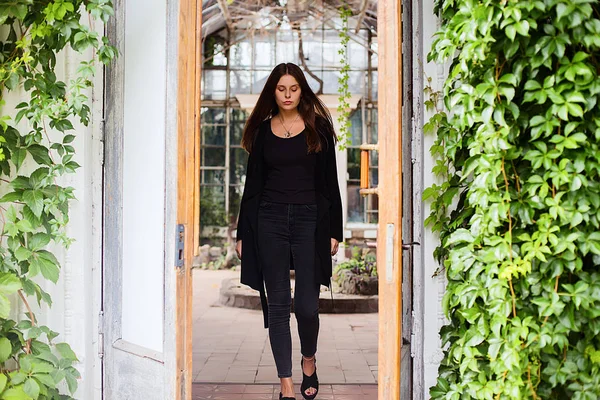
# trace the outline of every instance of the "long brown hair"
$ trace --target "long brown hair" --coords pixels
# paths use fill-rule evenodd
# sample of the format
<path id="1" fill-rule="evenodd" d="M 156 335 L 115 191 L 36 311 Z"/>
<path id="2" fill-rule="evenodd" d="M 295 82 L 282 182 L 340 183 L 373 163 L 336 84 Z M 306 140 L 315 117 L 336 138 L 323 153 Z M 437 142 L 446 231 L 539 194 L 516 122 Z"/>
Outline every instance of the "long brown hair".
<path id="1" fill-rule="evenodd" d="M 241 145 L 246 151 L 251 152 L 255 138 L 258 134 L 260 124 L 269 118 L 276 116 L 280 111 L 275 99 L 275 91 L 280 78 L 285 75 L 292 75 L 299 84 L 301 89 L 301 97 L 298 106 L 299 115 L 303 118 L 306 128 L 306 139 L 309 153 L 316 153 L 322 151 L 322 142 L 319 136 L 322 135 L 328 145 L 337 142 L 337 137 L 334 132 L 332 118 L 326 107 L 309 86 L 304 74 L 298 66 L 292 63 L 281 63 L 275 67 L 269 76 L 253 110 L 245 125 Z"/>

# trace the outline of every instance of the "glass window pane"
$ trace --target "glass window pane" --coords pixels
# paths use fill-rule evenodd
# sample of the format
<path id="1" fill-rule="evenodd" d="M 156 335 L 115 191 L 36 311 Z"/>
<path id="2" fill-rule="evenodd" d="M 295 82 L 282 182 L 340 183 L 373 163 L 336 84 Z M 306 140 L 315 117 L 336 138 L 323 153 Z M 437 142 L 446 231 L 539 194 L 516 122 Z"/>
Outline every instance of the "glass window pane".
<path id="1" fill-rule="evenodd" d="M 229 199 L 230 221 L 233 221 L 234 225 L 236 223 L 239 212 L 241 200 L 243 193 L 243 186 L 239 185 L 231 185 L 229 193 Z"/>
<path id="2" fill-rule="evenodd" d="M 250 42 L 248 39 L 244 39 L 244 40 L 238 43 L 233 45 L 230 50 L 230 65 L 233 67 L 247 67 L 251 66 L 252 47 Z"/>
<path id="3" fill-rule="evenodd" d="M 356 148 L 347 148 L 347 168 L 349 180 L 360 180 L 360 150 Z"/>
<path id="4" fill-rule="evenodd" d="M 358 146 L 362 144 L 363 140 L 362 129 L 363 129 L 362 124 L 362 110 L 359 108 L 353 112 L 350 118 L 351 126 L 350 130 L 351 134 L 351 146 Z"/>
<path id="5" fill-rule="evenodd" d="M 259 71 L 254 71 L 254 74 L 252 88 L 252 93 L 260 93 L 263 89 L 266 82 L 271 71 L 261 70 L 257 70 Z"/>
<path id="6" fill-rule="evenodd" d="M 201 170 L 201 185 L 224 185 L 225 170 Z"/>
<path id="7" fill-rule="evenodd" d="M 203 74 L 202 91 L 202 99 L 211 99 L 215 100 L 220 99 L 225 99 L 226 95 L 226 71 L 222 70 L 213 70 L 205 69 Z"/>
<path id="8" fill-rule="evenodd" d="M 218 186 L 214 187 L 208 186 L 201 186 L 200 193 L 200 220 L 201 226 L 227 226 L 228 222 L 225 213 L 225 201 L 224 186 Z"/>
<path id="9" fill-rule="evenodd" d="M 304 70 L 303 71 L 304 73 L 308 83 L 313 92 L 317 93 L 317 92 L 320 88 L 320 83 L 310 75 Z M 311 70 L 312 74 L 316 75 L 319 79 L 323 80 L 323 72 L 321 71 Z"/>
<path id="10" fill-rule="evenodd" d="M 209 108 L 203 107 L 201 110 L 201 124 L 225 124 L 225 116 L 226 108 Z"/>
<path id="11" fill-rule="evenodd" d="M 367 213 L 367 223 L 376 224 L 378 223 L 378 213 L 376 210 L 375 212 L 371 212 Z M 371 196 L 376 198 L 378 196 Z M 374 201 L 377 202 L 377 200 Z"/>
<path id="12" fill-rule="evenodd" d="M 349 91 L 354 94 L 364 94 L 364 90 L 366 83 L 367 76 L 365 72 L 361 71 L 349 71 Z"/>
<path id="13" fill-rule="evenodd" d="M 324 36 L 323 41 L 323 67 L 332 67 L 339 68 L 341 64 L 342 55 L 338 52 L 342 47 L 340 42 L 341 40 L 337 31 L 329 30 L 325 30 L 323 33 Z"/>
<path id="14" fill-rule="evenodd" d="M 217 35 L 212 35 L 205 39 L 204 50 L 204 67 L 217 66 L 226 66 L 227 62 L 225 46 L 225 38 Z"/>
<path id="15" fill-rule="evenodd" d="M 370 161 L 370 167 L 373 168 L 377 168 L 378 166 L 378 160 L 379 152 L 375 151 L 373 151 L 371 152 Z"/>
<path id="16" fill-rule="evenodd" d="M 226 128 L 224 125 L 212 126 L 214 125 L 204 125 L 201 127 L 202 141 L 202 145 L 221 145 L 221 146 L 225 144 Z"/>
<path id="17" fill-rule="evenodd" d="M 225 166 L 225 148 L 219 148 L 203 147 L 202 150 L 202 155 L 201 166 Z"/>
<path id="18" fill-rule="evenodd" d="M 230 134 L 231 136 L 230 140 L 232 146 L 237 146 L 241 145 L 242 136 L 247 117 L 247 113 L 240 109 L 232 109 L 231 116 L 231 125 Z"/>
<path id="19" fill-rule="evenodd" d="M 374 108 L 370 110 L 371 114 L 371 125 L 369 139 L 369 143 L 377 143 L 378 141 L 378 112 L 377 108 Z"/>
<path id="20" fill-rule="evenodd" d="M 313 70 L 317 71 L 321 69 L 323 65 L 323 57 L 322 30 L 318 30 L 313 33 L 313 32 L 307 30 L 303 30 L 302 33 L 303 47 L 303 51 L 305 59 L 307 66 Z M 296 51 L 298 51 L 298 46 L 296 46 Z"/>
<path id="21" fill-rule="evenodd" d="M 339 79 L 341 75 L 341 71 L 323 71 L 324 89 L 324 94 L 338 94 L 339 83 Z M 349 81 L 348 79 L 349 90 L 351 94 L 363 94 L 365 82 L 364 72 L 360 71 L 350 71 L 349 74 Z"/>
<path id="22" fill-rule="evenodd" d="M 244 149 L 240 148 L 232 148 L 230 155 L 230 180 L 231 184 L 243 184 L 245 180 L 247 159 L 248 159 L 248 153 Z"/>
<path id="23" fill-rule="evenodd" d="M 254 41 L 255 59 L 255 65 L 259 67 L 273 67 L 275 62 L 275 45 L 273 39 L 272 32 L 263 36 L 256 36 Z"/>
<path id="24" fill-rule="evenodd" d="M 377 100 L 378 96 L 378 73 L 377 71 L 373 71 L 371 72 L 372 76 L 372 80 L 371 97 L 372 100 Z"/>
<path id="25" fill-rule="evenodd" d="M 370 185 L 371 187 L 375 187 L 378 186 L 378 169 L 377 167 L 373 167 L 369 169 L 370 179 Z"/>
<path id="26" fill-rule="evenodd" d="M 367 69 L 367 49 L 362 45 L 351 40 L 348 45 L 349 47 L 349 64 L 352 69 Z"/>
<path id="27" fill-rule="evenodd" d="M 240 121 L 244 123 L 245 123 L 248 116 L 246 112 L 247 111 L 241 110 L 243 109 L 232 108 L 231 111 L 231 119 L 233 122 Z"/>
<path id="28" fill-rule="evenodd" d="M 241 146 L 242 137 L 243 135 L 244 124 L 242 123 L 233 123 L 231 127 L 231 145 L 234 146 Z"/>
<path id="29" fill-rule="evenodd" d="M 281 30 L 277 32 L 276 62 L 276 64 L 283 63 L 291 62 L 296 64 L 300 64 L 299 59 L 298 36 L 294 31 L 288 30 Z"/>
<path id="30" fill-rule="evenodd" d="M 377 56 L 378 46 L 377 37 L 373 36 L 371 40 L 372 40 L 371 48 L 373 49 L 373 53 L 371 53 L 371 64 L 372 68 L 377 68 L 378 64 L 378 54 Z"/>
<path id="31" fill-rule="evenodd" d="M 249 94 L 251 91 L 251 76 L 252 76 L 250 71 L 234 71 L 232 70 L 230 74 L 230 96 L 233 97 L 237 94 Z"/>
<path id="32" fill-rule="evenodd" d="M 359 191 L 360 188 L 358 183 L 354 183 L 348 182 L 347 189 L 348 199 L 347 197 L 348 211 L 348 222 L 364 222 L 364 200 L 360 194 Z"/>

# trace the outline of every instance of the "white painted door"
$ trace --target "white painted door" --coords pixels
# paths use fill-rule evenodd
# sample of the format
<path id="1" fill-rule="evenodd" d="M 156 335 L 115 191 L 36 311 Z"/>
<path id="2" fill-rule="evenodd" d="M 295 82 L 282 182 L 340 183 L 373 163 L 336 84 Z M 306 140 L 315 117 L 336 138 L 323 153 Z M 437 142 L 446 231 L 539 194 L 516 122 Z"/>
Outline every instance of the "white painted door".
<path id="1" fill-rule="evenodd" d="M 178 200 L 181 183 L 178 171 L 185 149 L 180 149 L 178 95 L 178 85 L 180 62 L 177 53 L 179 14 L 178 2 L 163 0 L 116 0 L 115 17 L 107 26 L 107 34 L 119 50 L 119 58 L 107 69 L 105 91 L 105 167 L 103 293 L 103 398 L 113 400 L 172 400 L 186 397 L 190 378 L 181 354 L 187 353 L 185 325 L 187 318 L 187 300 L 178 295 L 185 288 L 189 267 L 179 260 L 178 238 L 191 237 L 187 232 L 179 234 L 178 228 L 189 229 L 185 224 L 180 225 L 181 205 Z"/>

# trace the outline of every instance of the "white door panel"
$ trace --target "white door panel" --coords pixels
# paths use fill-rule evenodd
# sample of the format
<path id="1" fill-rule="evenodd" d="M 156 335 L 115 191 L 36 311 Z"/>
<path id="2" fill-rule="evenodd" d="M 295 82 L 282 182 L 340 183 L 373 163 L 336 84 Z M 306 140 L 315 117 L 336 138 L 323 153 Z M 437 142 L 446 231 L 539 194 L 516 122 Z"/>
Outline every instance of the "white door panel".
<path id="1" fill-rule="evenodd" d="M 125 12 L 124 71 L 123 193 L 122 336 L 127 341 L 159 352 L 163 351 L 164 256 L 165 230 L 164 224 L 165 200 L 165 139 L 166 57 L 166 0 L 127 0 Z"/>
<path id="2" fill-rule="evenodd" d="M 176 7 L 164 0 L 114 0 L 115 16 L 107 26 L 107 35 L 119 51 L 119 58 L 107 69 L 105 92 L 105 164 L 103 296 L 104 320 L 103 398 L 111 400 L 152 400 L 175 399 L 176 365 L 176 328 L 173 322 L 176 299 L 174 246 L 177 210 L 177 144 L 175 108 L 166 105 L 174 102 L 173 80 L 177 78 L 173 68 L 177 63 L 176 55 L 177 29 Z"/>

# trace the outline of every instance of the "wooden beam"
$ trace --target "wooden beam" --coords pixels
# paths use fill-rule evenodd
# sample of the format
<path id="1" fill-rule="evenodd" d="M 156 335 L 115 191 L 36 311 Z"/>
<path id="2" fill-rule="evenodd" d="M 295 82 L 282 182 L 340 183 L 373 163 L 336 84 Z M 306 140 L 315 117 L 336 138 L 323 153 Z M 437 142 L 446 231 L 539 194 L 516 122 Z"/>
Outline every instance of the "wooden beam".
<path id="1" fill-rule="evenodd" d="M 225 20 L 227 26 L 230 31 L 233 31 L 233 22 L 227 5 L 226 0 L 217 0 L 217 2 Z"/>
<path id="2" fill-rule="evenodd" d="M 368 5 L 369 0 L 362 0 L 362 1 L 356 27 L 355 29 L 355 33 L 358 34 L 362 23 L 365 16 Z"/>
<path id="3" fill-rule="evenodd" d="M 398 400 L 400 396 L 400 376 L 402 313 L 402 182 L 402 56 L 401 52 L 402 32 L 401 0 L 380 0 L 378 4 L 378 26 L 379 48 L 378 60 L 379 88 L 378 102 L 379 106 L 378 118 L 379 130 L 379 163 L 387 167 L 379 169 L 379 219 L 377 253 L 377 261 L 379 277 L 379 340 L 378 361 L 379 365 L 378 386 L 378 399 Z"/>
<path id="4" fill-rule="evenodd" d="M 175 400 L 191 400 L 192 376 L 192 262 L 194 250 L 194 235 L 198 228 L 194 227 L 197 216 L 196 205 L 198 201 L 197 176 L 197 138 L 198 132 L 197 123 L 199 100 L 199 77 L 200 71 L 198 45 L 198 32 L 201 28 L 201 0 L 180 0 L 179 5 L 178 69 L 177 96 L 178 173 L 177 178 L 177 224 L 181 224 L 185 227 L 184 238 L 185 242 L 184 257 L 184 266 L 177 269 L 176 296 L 176 364 L 177 368 Z"/>
<path id="5" fill-rule="evenodd" d="M 195 59 L 195 85 L 196 93 L 194 97 L 195 101 L 194 110 L 195 153 L 194 157 L 195 163 L 194 170 L 195 174 L 194 183 L 194 205 L 193 256 L 199 255 L 200 229 L 200 179 L 201 155 L 200 151 L 201 137 L 201 100 L 202 60 L 202 1 L 196 1 L 196 17 L 197 15 L 195 38 L 196 42 Z"/>

